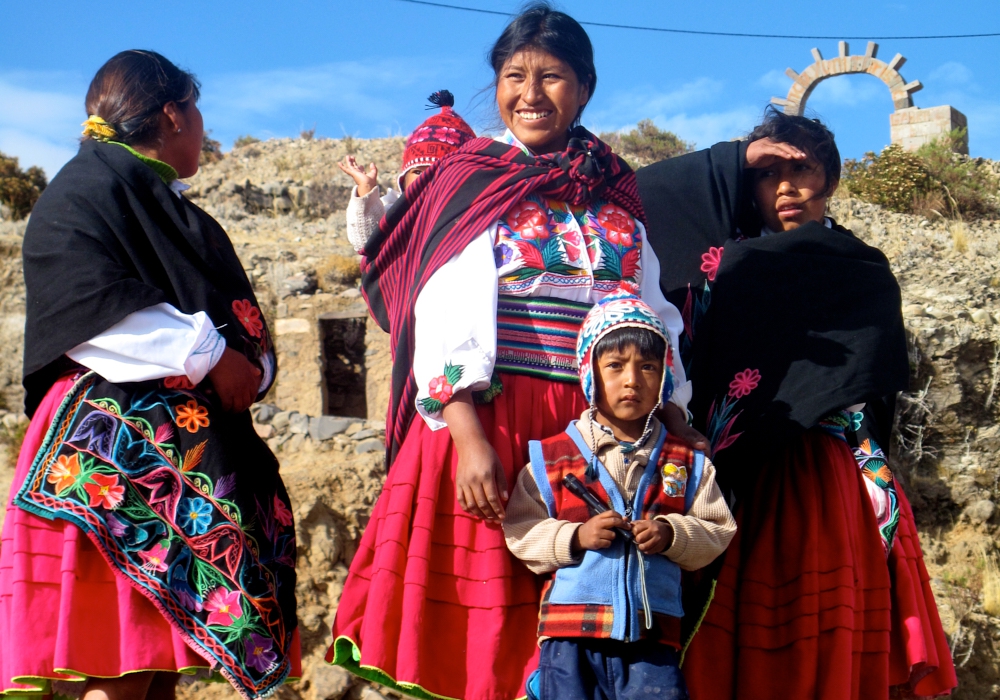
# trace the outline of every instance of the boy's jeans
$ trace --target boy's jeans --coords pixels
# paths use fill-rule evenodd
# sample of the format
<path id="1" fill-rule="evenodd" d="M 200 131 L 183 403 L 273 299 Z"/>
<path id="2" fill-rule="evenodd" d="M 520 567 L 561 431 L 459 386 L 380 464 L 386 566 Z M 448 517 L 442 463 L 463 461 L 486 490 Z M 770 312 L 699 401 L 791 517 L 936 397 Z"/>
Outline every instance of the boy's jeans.
<path id="1" fill-rule="evenodd" d="M 689 700 L 682 674 L 678 667 L 679 653 L 671 647 L 651 641 L 628 643 L 611 640 L 579 638 L 575 639 L 549 639 L 542 643 L 539 667 L 539 682 L 540 700 Z"/>

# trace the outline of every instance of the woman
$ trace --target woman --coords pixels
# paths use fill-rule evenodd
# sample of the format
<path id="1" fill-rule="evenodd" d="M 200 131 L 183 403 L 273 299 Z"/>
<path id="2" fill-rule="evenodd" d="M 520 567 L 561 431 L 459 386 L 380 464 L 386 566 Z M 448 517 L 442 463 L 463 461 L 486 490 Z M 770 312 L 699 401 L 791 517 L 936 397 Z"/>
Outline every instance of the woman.
<path id="1" fill-rule="evenodd" d="M 665 261 L 660 281 L 668 297 L 684 308 L 684 353 L 695 389 L 691 411 L 711 442 L 720 477 L 736 500 L 737 536 L 722 559 L 712 602 L 687 651 L 684 669 L 694 700 L 789 697 L 828 700 L 876 699 L 899 695 L 931 696 L 947 693 L 955 686 L 955 673 L 922 560 L 912 514 L 879 446 L 889 441 L 894 393 L 907 387 L 908 367 L 899 290 L 885 257 L 825 216 L 826 202 L 840 180 L 840 157 L 832 135 L 820 122 L 771 111 L 745 142 L 715 144 L 711 149 L 655 164 L 639 172 L 640 191 L 649 213 L 650 243 Z"/>
<path id="2" fill-rule="evenodd" d="M 387 429 L 390 471 L 342 593 L 327 659 L 361 675 L 414 694 L 485 700 L 524 696 L 524 681 L 534 665 L 539 581 L 507 552 L 501 527 L 508 489 L 527 460 L 528 441 L 559 433 L 588 406 L 575 383 L 574 344 L 581 321 L 593 304 L 624 282 L 634 283 L 676 338 L 681 316 L 658 289 L 659 265 L 644 239 L 643 216 L 631 170 L 578 123 L 597 83 L 591 44 L 582 27 L 567 15 L 537 4 L 513 20 L 491 50 L 497 107 L 508 132 L 499 140 L 477 139 L 431 166 L 405 193 L 366 247 L 363 286 L 373 315 L 392 333 L 394 345 L 393 396 Z M 683 426 L 686 384 L 678 358 L 673 375 L 681 406 L 670 406 L 666 419 Z"/>
<path id="3" fill-rule="evenodd" d="M 255 434 L 247 408 L 274 382 L 274 349 L 249 282 L 225 232 L 210 216 L 183 198 L 180 179 L 197 173 L 203 134 L 196 79 L 153 51 L 125 51 L 110 59 L 97 73 L 86 96 L 87 120 L 80 152 L 60 171 L 34 209 L 23 243 L 27 302 L 24 379 L 27 412 L 32 419 L 21 450 L 4 527 L 0 559 L 0 691 L 52 693 L 52 687 L 71 681 L 87 700 L 173 697 L 178 672 L 219 671 L 245 699 L 267 696 L 291 674 L 299 675 L 294 589 L 295 540 L 290 506 L 273 454 Z"/>

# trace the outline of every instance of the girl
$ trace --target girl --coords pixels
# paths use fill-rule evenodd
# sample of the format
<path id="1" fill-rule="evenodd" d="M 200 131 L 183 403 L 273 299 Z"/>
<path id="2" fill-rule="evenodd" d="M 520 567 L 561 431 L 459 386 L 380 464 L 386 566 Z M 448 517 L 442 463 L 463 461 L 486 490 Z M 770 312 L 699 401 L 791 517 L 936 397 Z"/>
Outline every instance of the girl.
<path id="1" fill-rule="evenodd" d="M 625 281 L 635 284 L 675 338 L 682 326 L 679 313 L 659 292 L 659 264 L 646 242 L 634 176 L 625 163 L 578 123 L 597 83 L 591 44 L 581 25 L 567 15 L 538 4 L 523 12 L 505 29 L 490 53 L 497 107 L 508 132 L 499 140 L 478 139 L 436 162 L 404 192 L 366 248 L 362 286 L 374 317 L 392 334 L 395 348 L 391 407 L 387 428 L 389 475 L 353 563 L 338 608 L 328 660 L 409 693 L 476 700 L 522 697 L 527 674 L 535 667 L 539 581 L 507 552 L 501 527 L 508 489 L 527 460 L 528 441 L 556 434 L 587 407 L 575 384 L 574 342 L 583 319 L 591 307 Z M 688 388 L 678 359 L 674 364 L 675 402 L 666 411 L 667 420 L 683 425 Z"/>
<path id="2" fill-rule="evenodd" d="M 660 280 L 668 296 L 685 309 L 684 346 L 696 390 L 691 409 L 711 442 L 720 481 L 737 504 L 738 535 L 723 557 L 713 600 L 689 648 L 684 668 L 693 699 L 804 697 L 826 700 L 879 699 L 895 694 L 941 695 L 956 686 L 954 669 L 924 567 L 911 511 L 879 445 L 889 443 L 894 393 L 907 387 L 908 367 L 899 290 L 885 257 L 825 216 L 826 202 L 840 180 L 840 157 L 832 135 L 820 122 L 771 110 L 747 141 L 717 144 L 710 149 L 656 164 L 639 172 L 640 190 L 650 216 L 650 242 L 665 261 Z"/>
<path id="3" fill-rule="evenodd" d="M 294 588 L 295 539 L 290 506 L 273 454 L 255 434 L 247 408 L 274 382 L 275 362 L 271 338 L 250 285 L 227 235 L 210 216 L 183 198 L 181 179 L 196 173 L 203 136 L 197 80 L 153 51 L 125 51 L 112 58 L 95 74 L 86 98 L 88 117 L 80 152 L 60 171 L 34 209 L 23 243 L 27 304 L 24 374 L 27 413 L 32 419 L 20 453 L 0 548 L 0 689 L 12 693 L 51 693 L 53 685 L 72 681 L 87 700 L 173 697 L 178 672 L 219 671 L 245 699 L 267 696 L 290 675 L 299 675 Z"/>

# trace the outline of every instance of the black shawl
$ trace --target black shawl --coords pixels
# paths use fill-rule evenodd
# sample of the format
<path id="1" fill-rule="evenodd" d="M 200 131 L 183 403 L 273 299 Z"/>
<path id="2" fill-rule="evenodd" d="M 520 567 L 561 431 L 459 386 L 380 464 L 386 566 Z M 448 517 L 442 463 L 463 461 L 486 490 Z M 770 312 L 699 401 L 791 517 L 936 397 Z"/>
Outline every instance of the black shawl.
<path id="1" fill-rule="evenodd" d="M 647 236 L 661 263 L 661 285 L 668 298 L 682 310 L 686 326 L 681 349 L 693 383 L 695 425 L 705 432 L 724 467 L 728 448 L 745 434 L 757 441 L 780 439 L 812 426 L 827 415 L 857 403 L 873 401 L 907 388 L 908 366 L 899 289 L 884 255 L 837 225 L 831 230 L 816 222 L 788 232 L 759 237 L 761 222 L 753 206 L 750 176 L 744 176 L 745 143 L 730 142 L 643 168 L 636 174 L 648 217 Z"/>
<path id="2" fill-rule="evenodd" d="M 187 200 L 177 197 L 151 168 L 121 146 L 86 140 L 75 158 L 67 163 L 36 203 L 25 234 L 23 250 L 27 299 L 23 382 L 26 390 L 25 407 L 29 417 L 55 379 L 69 366 L 63 354 L 116 324 L 131 313 L 167 301 L 183 313 L 206 312 L 229 344 L 255 361 L 271 348 L 270 338 L 246 274 L 223 228 L 210 216 Z M 249 320 L 238 315 L 234 304 L 245 301 L 258 310 Z"/>

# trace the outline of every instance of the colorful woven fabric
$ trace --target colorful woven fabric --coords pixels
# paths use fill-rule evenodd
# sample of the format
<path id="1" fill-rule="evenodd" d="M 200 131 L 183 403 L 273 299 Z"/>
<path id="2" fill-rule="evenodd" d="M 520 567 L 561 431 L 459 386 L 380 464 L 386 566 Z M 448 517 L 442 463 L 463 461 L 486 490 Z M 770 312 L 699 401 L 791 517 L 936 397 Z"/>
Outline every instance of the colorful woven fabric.
<path id="1" fill-rule="evenodd" d="M 109 564 L 156 607 L 192 648 L 219 670 L 244 698 L 266 697 L 288 676 L 295 620 L 295 537 L 292 511 L 273 456 L 253 431 L 248 414 L 228 414 L 216 410 L 197 390 L 176 390 L 145 382 L 130 392 L 89 372 L 67 394 L 15 500 L 15 505 L 40 517 L 70 521 L 90 536 Z"/>
<path id="2" fill-rule="evenodd" d="M 634 175 L 627 164 L 591 133 L 579 126 L 572 131 L 565 151 L 534 157 L 525 155 L 520 149 L 485 138 L 476 139 L 431 165 L 427 172 L 412 184 L 380 224 L 380 232 L 368 240 L 362 262 L 362 290 L 374 319 L 391 334 L 394 352 L 390 406 L 387 421 L 388 461 L 391 467 L 415 412 L 417 389 L 412 372 L 414 333 L 414 305 L 424 285 L 440 267 L 498 221 L 513 206 L 532 193 L 580 206 L 600 197 L 619 206 L 640 221 L 645 220 Z"/>
<path id="3" fill-rule="evenodd" d="M 522 298 L 501 295 L 498 299 L 497 314 L 497 348 L 496 371 L 540 377 L 556 381 L 575 383 L 578 379 L 575 348 L 578 334 L 584 319 L 592 305 L 549 298 Z"/>
<path id="4" fill-rule="evenodd" d="M 596 400 L 593 377 L 593 362 L 592 351 L 600 340 L 614 330 L 625 327 L 636 327 L 650 330 L 662 338 L 666 347 L 660 396 L 660 405 L 667 403 L 674 389 L 672 376 L 673 356 L 670 340 L 662 321 L 653 309 L 640 299 L 633 286 L 623 284 L 619 291 L 604 298 L 590 311 L 585 319 L 578 338 L 576 350 L 580 383 L 587 401 L 593 405 Z"/>
<path id="5" fill-rule="evenodd" d="M 428 99 L 435 105 L 441 108 L 440 112 L 428 118 L 412 132 L 406 140 L 400 177 L 410 169 L 426 166 L 452 152 L 465 143 L 476 138 L 475 132 L 453 109 L 454 97 L 448 90 L 441 90 L 431 95 Z"/>

